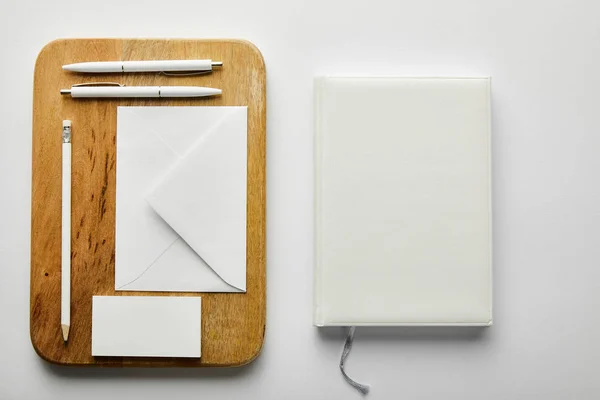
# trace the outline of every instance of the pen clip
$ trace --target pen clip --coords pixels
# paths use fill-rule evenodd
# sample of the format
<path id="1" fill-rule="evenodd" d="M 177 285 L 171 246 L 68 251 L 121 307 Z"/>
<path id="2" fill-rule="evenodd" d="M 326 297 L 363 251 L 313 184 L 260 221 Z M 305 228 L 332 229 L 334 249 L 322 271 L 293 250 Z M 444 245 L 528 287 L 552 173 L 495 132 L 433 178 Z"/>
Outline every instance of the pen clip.
<path id="1" fill-rule="evenodd" d="M 160 71 L 159 74 L 162 74 L 166 76 L 193 76 L 200 75 L 209 74 L 213 71 L 211 70 L 205 70 L 207 71 L 203 71 L 187 72 L 188 71 L 172 72 Z"/>
<path id="2" fill-rule="evenodd" d="M 157 73 L 167 76 L 193 76 L 200 75 L 209 74 L 213 72 L 213 68 L 218 67 L 222 67 L 224 62 L 218 61 L 211 61 L 211 69 L 205 70 L 196 70 L 184 71 L 186 70 L 178 71 L 173 71 L 169 72 L 165 71 L 160 71 Z"/>
<path id="3" fill-rule="evenodd" d="M 72 87 L 76 87 L 95 86 L 117 86 L 122 87 L 125 85 L 115 82 L 88 82 L 90 83 L 84 83 L 76 84 L 72 85 Z"/>

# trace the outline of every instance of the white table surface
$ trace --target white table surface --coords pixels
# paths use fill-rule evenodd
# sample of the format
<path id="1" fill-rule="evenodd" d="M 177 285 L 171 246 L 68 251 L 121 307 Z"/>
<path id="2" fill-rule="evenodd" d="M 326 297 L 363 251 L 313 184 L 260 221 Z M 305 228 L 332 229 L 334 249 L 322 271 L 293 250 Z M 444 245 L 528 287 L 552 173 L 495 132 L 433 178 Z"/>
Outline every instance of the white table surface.
<path id="1" fill-rule="evenodd" d="M 600 389 L 599 303 L 600 299 L 600 98 L 600 3 L 595 1 L 545 0 L 429 0 L 417 1 L 311 0 L 290 2 L 271 0 L 242 1 L 147 0 L 143 1 L 1 0 L 0 9 L 0 175 L 0 399 L 97 399 L 234 398 L 251 399 L 360 398 L 342 379 L 337 366 L 343 341 L 340 329 L 322 332 L 311 326 L 312 280 L 312 140 L 313 115 L 312 78 L 320 74 L 424 75 L 489 75 L 493 76 L 494 262 L 494 326 L 483 331 L 447 329 L 359 329 L 348 363 L 349 374 L 373 385 L 370 399 L 598 399 Z M 267 332 L 262 355 L 252 364 L 240 369 L 167 370 L 59 368 L 48 364 L 37 357 L 29 340 L 29 268 L 32 86 L 35 57 L 46 42 L 59 37 L 225 37 L 250 39 L 262 50 L 267 66 L 268 96 L 268 290 Z"/>

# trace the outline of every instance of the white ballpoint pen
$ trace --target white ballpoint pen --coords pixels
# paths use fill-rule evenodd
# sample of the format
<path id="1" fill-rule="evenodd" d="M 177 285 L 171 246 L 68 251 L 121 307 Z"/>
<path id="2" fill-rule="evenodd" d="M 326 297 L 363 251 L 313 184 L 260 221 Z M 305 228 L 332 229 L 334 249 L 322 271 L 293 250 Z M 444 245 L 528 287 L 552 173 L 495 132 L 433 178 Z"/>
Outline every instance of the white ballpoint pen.
<path id="1" fill-rule="evenodd" d="M 69 89 L 63 89 L 59 91 L 63 95 L 70 95 L 74 98 L 123 98 L 127 97 L 131 98 L 135 97 L 140 98 L 181 98 L 214 96 L 222 93 L 221 89 L 193 86 L 126 86 L 116 83 L 90 83 L 74 85 Z"/>
<path id="2" fill-rule="evenodd" d="M 63 65 L 62 69 L 74 72 L 87 73 L 108 73 L 163 72 L 211 72 L 214 67 L 222 67 L 222 62 L 207 60 L 148 60 L 146 61 L 119 61 L 97 62 L 86 62 Z"/>

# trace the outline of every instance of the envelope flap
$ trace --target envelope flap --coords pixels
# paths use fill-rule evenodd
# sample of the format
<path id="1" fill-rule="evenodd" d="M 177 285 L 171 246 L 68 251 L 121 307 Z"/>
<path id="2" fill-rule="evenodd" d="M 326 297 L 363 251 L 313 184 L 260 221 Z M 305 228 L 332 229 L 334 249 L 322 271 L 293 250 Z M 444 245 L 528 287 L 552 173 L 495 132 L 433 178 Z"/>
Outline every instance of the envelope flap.
<path id="1" fill-rule="evenodd" d="M 230 113 L 209 132 L 202 137 L 158 182 L 146 197 L 147 201 L 157 214 L 166 221 L 189 246 L 228 284 L 244 291 L 246 290 L 246 212 L 247 158 L 247 107 L 239 107 Z"/>

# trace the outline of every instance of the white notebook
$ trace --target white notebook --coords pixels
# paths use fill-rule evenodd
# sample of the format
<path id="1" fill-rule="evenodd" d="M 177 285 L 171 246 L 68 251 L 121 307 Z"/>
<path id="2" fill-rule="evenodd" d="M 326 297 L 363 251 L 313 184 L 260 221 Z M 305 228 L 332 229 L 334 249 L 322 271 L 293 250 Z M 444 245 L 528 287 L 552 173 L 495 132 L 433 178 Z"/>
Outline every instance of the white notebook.
<path id="1" fill-rule="evenodd" d="M 314 324 L 318 326 L 389 325 L 490 325 L 492 321 L 491 152 L 490 78 L 372 78 L 328 77 L 315 79 L 316 124 L 315 141 L 315 231 L 316 243 Z"/>

